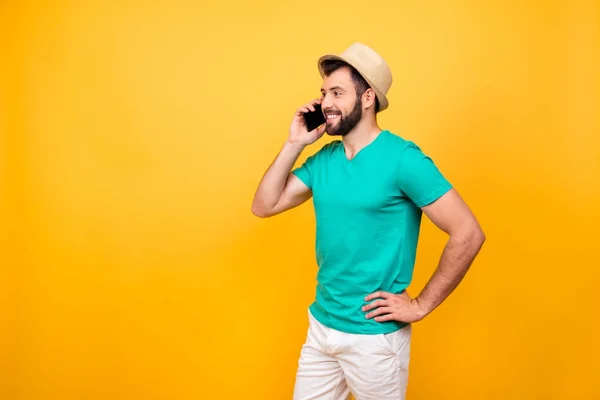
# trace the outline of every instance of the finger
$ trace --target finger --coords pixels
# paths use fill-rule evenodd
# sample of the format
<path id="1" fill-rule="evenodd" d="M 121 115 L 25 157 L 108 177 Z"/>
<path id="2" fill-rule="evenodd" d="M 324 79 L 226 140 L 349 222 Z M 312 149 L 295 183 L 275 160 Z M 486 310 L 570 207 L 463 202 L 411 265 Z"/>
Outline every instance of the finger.
<path id="1" fill-rule="evenodd" d="M 362 310 L 365 311 L 365 312 L 378 307 L 387 306 L 389 305 L 386 301 L 382 300 L 377 300 L 375 301 L 362 307 Z"/>
<path id="2" fill-rule="evenodd" d="M 394 314 L 390 313 L 385 315 L 375 317 L 374 320 L 378 322 L 382 322 L 396 320 Z"/>
<path id="3" fill-rule="evenodd" d="M 391 293 L 381 291 L 377 291 L 377 292 L 371 294 L 365 297 L 365 301 L 369 301 L 376 298 L 381 298 L 388 299 L 391 295 Z"/>
<path id="4" fill-rule="evenodd" d="M 381 307 L 376 310 L 372 312 L 366 314 L 365 317 L 368 319 L 384 314 L 388 314 L 392 313 L 392 311 L 390 307 Z"/>
<path id="5" fill-rule="evenodd" d="M 314 129 L 310 132 L 316 132 L 317 136 L 321 136 L 324 132 L 326 128 L 327 127 L 323 124 Z"/>
<path id="6" fill-rule="evenodd" d="M 305 107 L 310 109 L 312 111 L 316 111 L 315 105 L 322 103 L 320 99 L 315 99 L 310 103 L 306 104 L 306 106 Z"/>

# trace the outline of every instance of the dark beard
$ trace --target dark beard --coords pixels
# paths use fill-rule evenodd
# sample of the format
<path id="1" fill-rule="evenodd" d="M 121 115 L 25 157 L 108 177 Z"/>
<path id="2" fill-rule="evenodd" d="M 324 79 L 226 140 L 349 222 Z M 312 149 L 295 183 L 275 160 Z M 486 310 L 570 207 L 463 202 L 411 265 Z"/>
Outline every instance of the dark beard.
<path id="1" fill-rule="evenodd" d="M 338 124 L 330 130 L 327 130 L 328 135 L 333 136 L 344 136 L 348 134 L 360 121 L 362 117 L 362 100 L 358 96 L 354 107 L 350 114 L 346 116 L 340 115 L 340 120 Z"/>

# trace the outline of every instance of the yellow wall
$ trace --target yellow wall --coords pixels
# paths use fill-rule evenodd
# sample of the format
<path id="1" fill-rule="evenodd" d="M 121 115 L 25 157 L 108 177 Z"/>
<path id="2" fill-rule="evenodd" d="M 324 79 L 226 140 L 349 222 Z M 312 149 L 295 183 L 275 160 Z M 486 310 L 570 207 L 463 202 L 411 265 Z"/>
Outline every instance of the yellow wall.
<path id="1" fill-rule="evenodd" d="M 600 4 L 596 1 L 531 2 L 498 0 L 484 2 L 412 1 L 322 3 L 269 1 L 229 3 L 182 1 L 87 1 L 21 2 L 6 0 L 2 6 L 2 148 L 2 285 L 0 399 L 289 399 L 297 360 L 307 324 L 306 308 L 314 296 L 314 222 L 309 204 L 273 219 L 259 220 L 249 212 L 257 182 L 285 140 L 295 107 L 318 95 L 320 83 L 315 60 L 326 51 L 341 51 L 355 39 L 371 45 L 388 59 L 395 78 L 390 94 L 391 108 L 380 116 L 381 125 L 421 144 L 469 202 L 483 225 L 489 241 L 462 285 L 439 310 L 415 326 L 409 399 L 600 399 L 598 298 L 600 199 Z M 446 238 L 425 220 L 412 292 L 418 293 L 435 266 Z M 320 147 L 312 145 L 298 162 Z"/>

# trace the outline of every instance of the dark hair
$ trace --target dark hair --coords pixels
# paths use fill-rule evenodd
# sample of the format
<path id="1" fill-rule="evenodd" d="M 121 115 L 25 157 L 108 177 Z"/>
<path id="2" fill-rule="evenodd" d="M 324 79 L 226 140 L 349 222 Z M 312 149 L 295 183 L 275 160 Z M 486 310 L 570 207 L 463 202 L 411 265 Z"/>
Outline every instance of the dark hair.
<path id="1" fill-rule="evenodd" d="M 364 94 L 367 89 L 371 88 L 367 82 L 362 76 L 354 67 L 347 63 L 343 61 L 339 60 L 324 60 L 321 64 L 325 76 L 328 76 L 335 71 L 341 68 L 347 67 L 350 70 L 352 79 L 355 85 L 356 93 L 359 98 Z M 379 101 L 376 95 L 375 98 L 375 113 L 379 112 Z"/>

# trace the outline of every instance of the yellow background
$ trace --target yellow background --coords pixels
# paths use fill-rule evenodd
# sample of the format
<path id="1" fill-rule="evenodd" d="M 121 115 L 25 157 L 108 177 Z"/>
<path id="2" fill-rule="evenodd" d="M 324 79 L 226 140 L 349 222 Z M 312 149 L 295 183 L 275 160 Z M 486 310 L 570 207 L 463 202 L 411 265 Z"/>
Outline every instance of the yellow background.
<path id="1" fill-rule="evenodd" d="M 598 315 L 600 192 L 600 4 L 596 1 L 453 1 L 313 2 L 81 1 L 5 1 L 0 4 L 2 57 L 0 83 L 2 267 L 0 271 L 0 399 L 290 399 L 298 355 L 307 327 L 306 308 L 314 297 L 314 222 L 311 203 L 272 219 L 260 220 L 249 212 L 256 184 L 285 141 L 294 108 L 319 95 L 320 83 L 315 61 L 323 52 L 340 51 L 356 40 L 370 45 L 386 58 L 394 73 L 389 109 L 380 115 L 380 125 L 416 142 L 430 154 L 477 214 L 489 240 L 461 286 L 437 311 L 415 326 L 408 399 L 600 399 L 600 333 Z M 417 294 L 433 271 L 446 238 L 425 219 L 411 294 Z M 303 152 L 300 162 L 330 138 Z"/>

